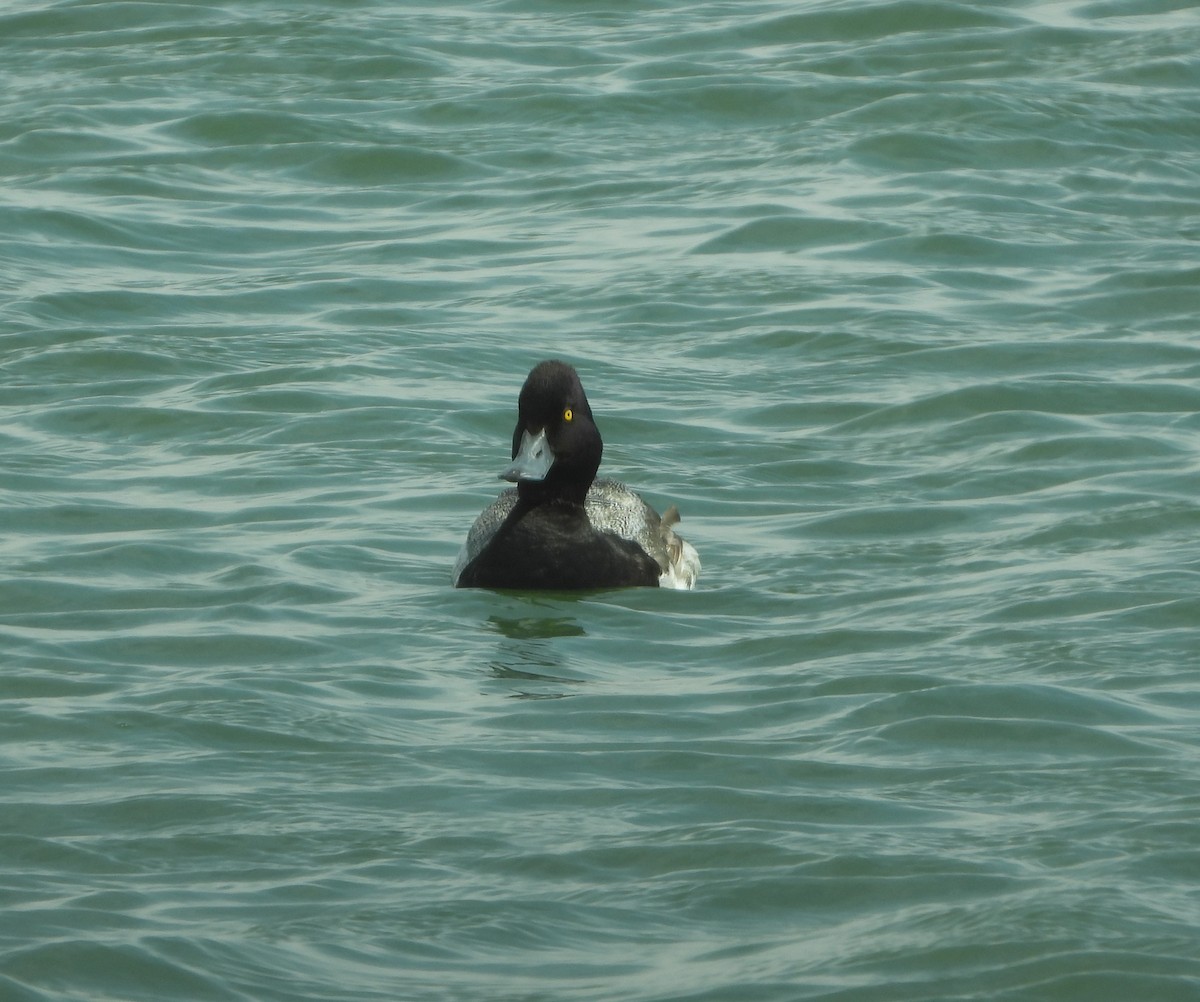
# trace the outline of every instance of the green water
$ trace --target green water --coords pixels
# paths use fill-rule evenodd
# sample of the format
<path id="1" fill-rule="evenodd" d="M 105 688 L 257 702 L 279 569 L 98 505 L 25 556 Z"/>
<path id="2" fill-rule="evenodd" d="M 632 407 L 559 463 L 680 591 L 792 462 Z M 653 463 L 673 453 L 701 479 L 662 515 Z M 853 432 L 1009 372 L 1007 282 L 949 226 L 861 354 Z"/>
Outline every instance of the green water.
<path id="1" fill-rule="evenodd" d="M 1200 15 L 1191 3 L 720 2 L 140 3 L 20 1 L 0 14 L 0 997 L 17 1002 L 488 1000 L 539 1002 L 1186 1000 L 1200 999 L 1200 342 Z M 577 365 L 606 441 L 603 473 L 627 481 L 661 509 L 674 502 L 704 563 L 697 591 L 528 596 L 451 589 L 450 569 L 472 519 L 499 489 L 523 375 L 542 357 Z"/>

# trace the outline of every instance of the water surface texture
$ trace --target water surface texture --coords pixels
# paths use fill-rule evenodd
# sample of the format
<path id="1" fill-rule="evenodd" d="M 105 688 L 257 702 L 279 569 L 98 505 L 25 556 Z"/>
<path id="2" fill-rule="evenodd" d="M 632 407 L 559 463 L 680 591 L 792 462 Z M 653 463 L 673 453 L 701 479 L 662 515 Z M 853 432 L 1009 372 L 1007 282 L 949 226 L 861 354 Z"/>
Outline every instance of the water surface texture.
<path id="1" fill-rule="evenodd" d="M 467 0 L 433 3 L 11 1 L 0 16 L 0 996 L 14 1002 L 463 1002 L 1188 1001 L 1200 993 L 1200 14 L 1184 0 L 811 0 Z M 546 356 L 578 366 L 607 442 L 603 472 L 630 482 L 660 509 L 676 503 L 705 567 L 697 591 L 529 595 L 452 590 L 449 570 L 473 517 L 501 487 L 521 380 Z"/>

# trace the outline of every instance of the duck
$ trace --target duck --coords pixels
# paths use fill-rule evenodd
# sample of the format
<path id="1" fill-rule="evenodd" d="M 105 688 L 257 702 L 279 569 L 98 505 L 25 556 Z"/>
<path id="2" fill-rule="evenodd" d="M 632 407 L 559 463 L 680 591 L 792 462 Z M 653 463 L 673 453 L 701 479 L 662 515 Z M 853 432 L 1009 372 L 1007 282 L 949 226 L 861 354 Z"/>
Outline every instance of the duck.
<path id="1" fill-rule="evenodd" d="M 661 515 L 636 492 L 617 480 L 597 477 L 603 450 L 602 439 L 578 373 L 571 365 L 555 358 L 540 362 L 530 371 L 519 393 L 517 420 L 512 439 L 511 462 L 498 476 L 517 486 L 505 489 L 474 521 L 452 571 L 454 587 L 527 590 L 574 590 L 646 587 L 693 588 L 701 567 L 697 550 L 673 530 L 680 517 L 674 505 Z"/>

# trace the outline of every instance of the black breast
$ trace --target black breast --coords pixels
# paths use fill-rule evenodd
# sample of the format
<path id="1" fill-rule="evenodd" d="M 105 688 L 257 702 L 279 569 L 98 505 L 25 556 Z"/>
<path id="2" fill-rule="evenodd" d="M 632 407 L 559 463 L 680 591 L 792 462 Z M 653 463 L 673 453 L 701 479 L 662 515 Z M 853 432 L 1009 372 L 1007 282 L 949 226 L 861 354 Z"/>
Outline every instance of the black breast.
<path id="1" fill-rule="evenodd" d="M 633 542 L 595 529 L 581 506 L 553 504 L 528 505 L 519 502 L 485 548 L 465 567 L 456 583 L 458 587 L 565 590 L 658 585 L 660 569 L 656 561 Z"/>

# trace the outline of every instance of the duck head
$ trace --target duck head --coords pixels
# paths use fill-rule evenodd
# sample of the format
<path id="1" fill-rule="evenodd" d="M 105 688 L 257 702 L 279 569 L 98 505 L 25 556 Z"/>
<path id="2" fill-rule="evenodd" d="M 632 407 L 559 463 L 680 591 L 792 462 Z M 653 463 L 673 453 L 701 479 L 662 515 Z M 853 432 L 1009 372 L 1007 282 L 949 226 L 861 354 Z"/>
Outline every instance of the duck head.
<path id="1" fill-rule="evenodd" d="M 558 360 L 540 362 L 530 373 L 520 391 L 517 423 L 513 433 L 512 463 L 500 474 L 501 478 L 517 484 L 520 497 L 528 502 L 559 501 L 582 504 L 594 479 L 602 457 L 602 441 L 579 377 L 572 367 Z"/>

